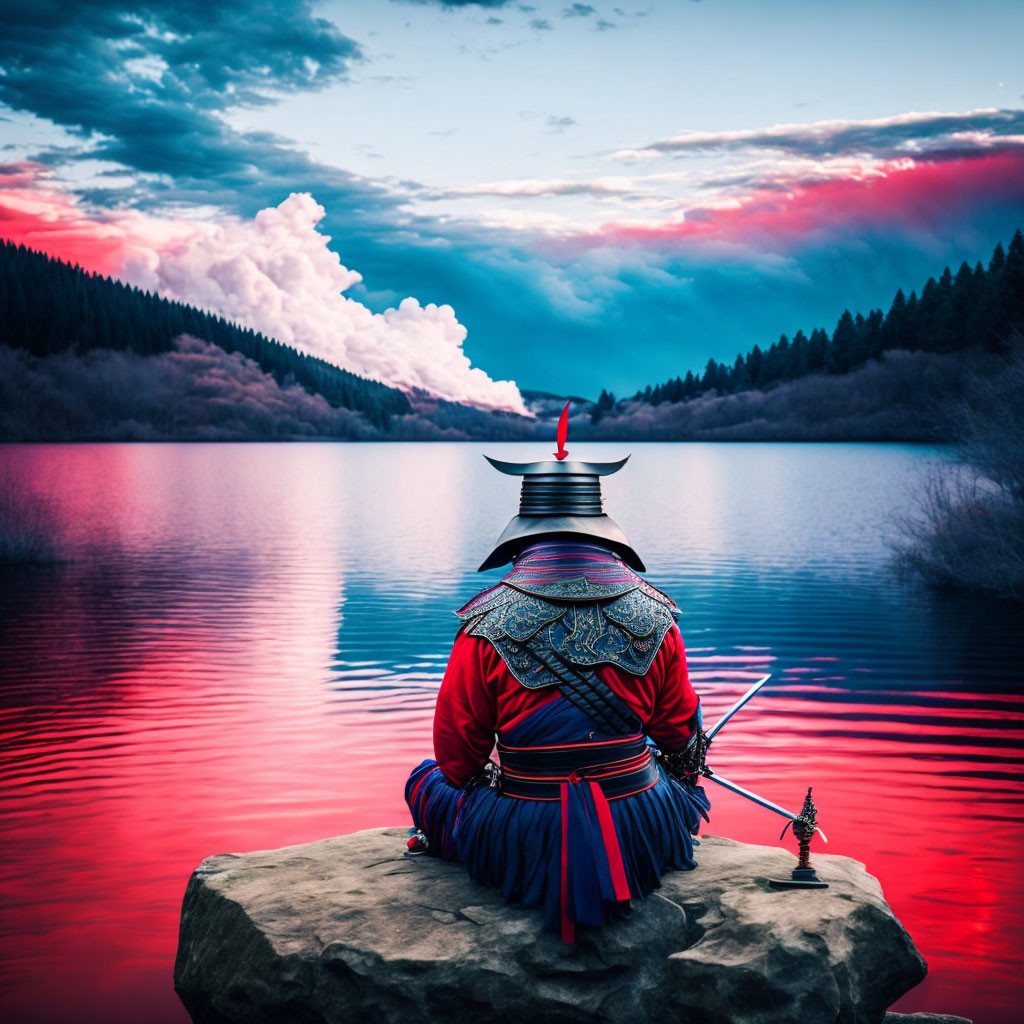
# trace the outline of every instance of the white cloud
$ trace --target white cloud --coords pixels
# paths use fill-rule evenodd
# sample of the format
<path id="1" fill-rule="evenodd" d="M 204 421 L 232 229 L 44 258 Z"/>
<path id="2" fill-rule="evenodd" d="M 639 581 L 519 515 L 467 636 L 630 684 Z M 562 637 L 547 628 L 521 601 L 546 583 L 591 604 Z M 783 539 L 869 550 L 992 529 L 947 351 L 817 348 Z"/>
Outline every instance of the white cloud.
<path id="1" fill-rule="evenodd" d="M 489 182 L 437 190 L 422 196 L 428 199 L 440 199 L 458 197 L 524 197 L 528 198 L 581 195 L 611 195 L 627 193 L 631 190 L 634 179 L 625 177 L 605 177 L 586 180 L 554 179 L 515 179 Z"/>
<path id="2" fill-rule="evenodd" d="M 817 122 L 776 124 L 765 128 L 722 131 L 689 131 L 644 145 L 612 152 L 607 159 L 637 161 L 688 153 L 756 148 L 822 155 L 833 153 L 873 153 L 878 156 L 897 155 L 901 152 L 941 148 L 951 139 L 983 148 L 998 144 L 1012 145 L 1024 121 L 1024 110 L 984 108 L 961 112 L 909 112 L 886 117 L 857 120 L 826 120 Z"/>
<path id="3" fill-rule="evenodd" d="M 359 273 L 344 266 L 316 227 L 326 212 L 308 193 L 293 194 L 277 207 L 261 210 L 251 222 L 200 223 L 178 240 L 132 256 L 125 274 L 135 284 L 212 311 L 349 370 L 404 389 L 421 388 L 436 396 L 481 407 L 527 413 L 515 382 L 493 380 L 482 370 L 472 366 L 462 347 L 467 334 L 449 305 L 421 304 L 412 296 L 380 315 L 342 293 L 362 279 Z"/>

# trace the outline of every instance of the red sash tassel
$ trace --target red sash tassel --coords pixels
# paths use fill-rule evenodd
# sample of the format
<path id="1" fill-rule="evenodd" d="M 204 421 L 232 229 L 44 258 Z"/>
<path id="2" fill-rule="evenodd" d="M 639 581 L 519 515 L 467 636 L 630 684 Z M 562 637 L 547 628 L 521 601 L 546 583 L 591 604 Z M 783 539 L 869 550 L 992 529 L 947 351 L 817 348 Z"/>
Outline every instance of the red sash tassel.
<path id="1" fill-rule="evenodd" d="M 572 943 L 575 939 L 575 927 L 569 911 L 569 882 L 568 875 L 569 867 L 568 844 L 569 819 L 568 792 L 568 783 L 560 783 L 561 830 L 561 864 L 560 881 L 561 937 L 563 942 Z"/>
<path id="2" fill-rule="evenodd" d="M 618 901 L 627 901 L 631 899 L 631 895 L 626 878 L 620 845 L 608 802 L 599 783 L 591 780 L 590 786 L 609 866 L 615 896 Z"/>

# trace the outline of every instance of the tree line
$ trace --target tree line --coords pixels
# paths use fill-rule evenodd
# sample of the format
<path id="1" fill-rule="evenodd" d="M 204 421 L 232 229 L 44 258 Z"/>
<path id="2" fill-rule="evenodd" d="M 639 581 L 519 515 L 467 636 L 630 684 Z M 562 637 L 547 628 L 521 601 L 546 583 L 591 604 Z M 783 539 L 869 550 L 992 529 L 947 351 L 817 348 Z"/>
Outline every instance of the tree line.
<path id="1" fill-rule="evenodd" d="M 207 312 L 83 269 L 5 240 L 0 245 L 0 343 L 43 357 L 72 348 L 82 353 L 97 349 L 129 350 L 145 356 L 171 352 L 174 338 L 187 334 L 249 358 L 282 384 L 295 381 L 314 394 L 320 394 L 331 406 L 360 412 L 372 425 L 386 429 L 392 415 L 405 415 L 411 408 L 406 396 L 399 390 L 355 374 Z"/>
<path id="2" fill-rule="evenodd" d="M 747 354 L 739 353 L 732 364 L 709 359 L 702 374 L 688 373 L 637 392 L 632 400 L 653 404 L 684 402 L 711 390 L 724 394 L 762 388 L 815 373 L 844 374 L 891 350 L 915 350 L 943 353 L 958 352 L 977 345 L 994 352 L 1002 348 L 1011 332 L 1024 328 L 1024 236 L 1019 228 L 1006 248 L 998 243 L 986 268 L 979 260 L 973 268 L 965 261 L 954 275 L 947 266 L 939 278 L 930 277 L 919 295 L 898 290 L 887 313 L 875 308 L 865 316 L 844 311 L 830 336 L 822 327 L 806 334 L 800 329 L 791 339 L 785 334 L 765 350 L 756 344 Z M 603 390 L 590 415 L 595 422 L 617 404 L 613 394 Z"/>

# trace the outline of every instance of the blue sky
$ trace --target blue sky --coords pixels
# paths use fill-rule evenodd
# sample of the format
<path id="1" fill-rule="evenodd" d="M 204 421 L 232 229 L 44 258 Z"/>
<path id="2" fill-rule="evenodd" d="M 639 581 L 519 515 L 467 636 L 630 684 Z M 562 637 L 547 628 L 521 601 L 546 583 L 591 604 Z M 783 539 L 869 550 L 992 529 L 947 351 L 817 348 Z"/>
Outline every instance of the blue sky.
<path id="1" fill-rule="evenodd" d="M 366 49 L 368 60 L 326 95 L 300 95 L 249 119 L 249 123 L 273 129 L 286 112 L 291 134 L 335 162 L 372 177 L 410 178 L 442 188 L 510 178 L 567 177 L 610 173 L 604 154 L 687 130 L 722 131 L 796 121 L 873 118 L 916 110 L 959 110 L 1020 105 L 1024 76 L 1019 41 L 1024 33 L 1024 4 L 886 2 L 780 3 L 676 0 L 622 8 L 595 4 L 595 16 L 565 18 L 566 3 L 454 8 L 412 3 L 330 4 L 323 9 Z M 528 27 L 540 14 L 551 27 L 543 32 Z M 341 116 L 324 117 L 333 98 Z M 595 31 L 602 17 L 617 28 Z"/>
<path id="2" fill-rule="evenodd" d="M 360 272 L 345 294 L 378 315 L 407 297 L 450 307 L 465 333 L 461 351 L 489 377 L 561 393 L 594 394 L 604 386 L 622 394 L 803 327 L 833 326 L 842 309 L 886 305 L 897 287 L 915 288 L 945 264 L 982 258 L 1024 222 L 1024 6 L 1018 3 L 658 2 L 642 4 L 338 2 L 54 2 L 39 8 L 3 11 L 0 90 L 10 237 L 36 218 L 28 238 L 58 255 L 80 251 L 44 229 L 72 209 L 108 241 L 112 225 L 161 222 L 229 223 L 307 191 L 325 211 L 318 227 L 345 266 Z M 377 331 L 379 345 L 416 346 L 416 339 Z M 60 196 L 61 215 L 40 213 L 41 193 Z M 455 344 L 451 325 L 428 325 L 436 337 Z M 387 358 L 354 366 L 373 373 Z"/>

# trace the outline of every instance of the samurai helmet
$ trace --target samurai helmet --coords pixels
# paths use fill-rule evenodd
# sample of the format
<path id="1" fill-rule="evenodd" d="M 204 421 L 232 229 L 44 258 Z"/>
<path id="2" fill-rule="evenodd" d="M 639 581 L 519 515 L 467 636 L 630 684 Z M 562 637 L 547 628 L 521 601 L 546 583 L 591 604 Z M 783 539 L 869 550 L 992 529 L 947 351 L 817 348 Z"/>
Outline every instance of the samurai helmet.
<path id="1" fill-rule="evenodd" d="M 528 463 L 508 463 L 486 456 L 488 462 L 501 473 L 523 477 L 519 513 L 511 520 L 499 537 L 492 551 L 480 566 L 478 572 L 504 565 L 530 543 L 542 537 L 588 537 L 597 540 L 613 550 L 633 569 L 642 572 L 646 571 L 644 564 L 614 520 L 603 512 L 599 478 L 619 471 L 628 460 L 628 456 L 616 462 L 600 463 L 570 460 L 565 446 L 569 404 L 567 401 L 558 423 L 558 451 L 554 452 L 555 461 L 540 461 Z"/>

